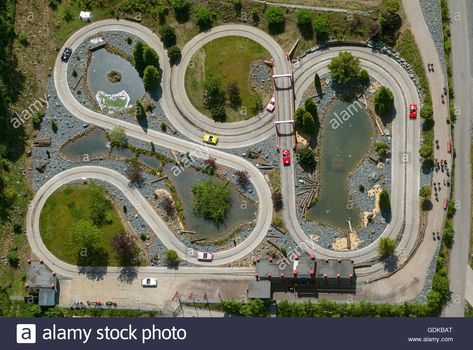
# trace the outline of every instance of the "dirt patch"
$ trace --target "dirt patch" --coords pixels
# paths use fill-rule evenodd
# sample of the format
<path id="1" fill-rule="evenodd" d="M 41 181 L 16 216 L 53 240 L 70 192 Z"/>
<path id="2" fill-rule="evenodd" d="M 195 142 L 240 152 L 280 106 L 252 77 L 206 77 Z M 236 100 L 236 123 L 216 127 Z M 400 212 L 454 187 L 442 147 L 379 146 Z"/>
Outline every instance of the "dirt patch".
<path id="1" fill-rule="evenodd" d="M 341 251 L 348 250 L 347 244 L 347 240 L 346 236 L 341 238 L 336 238 L 335 242 L 332 245 L 332 250 L 337 251 Z M 359 238 L 356 232 L 351 232 L 350 235 L 350 240 L 351 246 L 350 250 L 356 250 L 358 247 L 362 242 Z"/>
<path id="2" fill-rule="evenodd" d="M 370 221 L 371 220 L 380 212 L 379 201 L 379 197 L 382 190 L 381 186 L 377 184 L 373 188 L 368 191 L 368 196 L 371 197 L 375 197 L 375 205 L 372 211 L 370 212 L 364 212 L 363 215 L 363 223 L 364 227 L 367 227 Z"/>

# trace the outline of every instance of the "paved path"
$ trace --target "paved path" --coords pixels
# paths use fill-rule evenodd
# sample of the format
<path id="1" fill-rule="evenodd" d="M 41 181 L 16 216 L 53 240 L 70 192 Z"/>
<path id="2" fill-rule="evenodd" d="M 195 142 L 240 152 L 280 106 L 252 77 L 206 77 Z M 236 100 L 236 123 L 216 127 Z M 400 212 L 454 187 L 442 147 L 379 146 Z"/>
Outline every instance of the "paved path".
<path id="1" fill-rule="evenodd" d="M 441 68 L 440 60 L 434 43 L 424 19 L 423 14 L 418 1 L 407 0 L 403 0 L 404 11 L 419 48 L 422 61 L 427 68 L 427 63 L 434 63 L 435 73 L 429 73 L 426 68 L 427 77 L 431 92 L 435 124 L 434 129 L 435 137 L 439 142 L 439 148 L 435 149 L 434 158 L 441 160 L 446 160 L 450 170 L 451 168 L 451 156 L 447 151 L 447 143 L 450 138 L 450 127 L 446 122 L 448 115 L 448 101 L 444 104 L 441 103 L 441 96 L 446 85 L 446 79 Z M 443 203 L 444 199 L 449 197 L 450 188 L 444 185 L 444 181 L 448 179 L 446 172 L 434 172 L 433 182 L 440 183 L 439 201 L 432 200 L 433 208 L 429 211 L 425 238 L 422 242 L 415 256 L 408 266 L 411 267 L 412 276 L 424 276 L 421 282 L 425 281 L 425 273 L 430 265 L 440 242 L 433 239 L 432 232 L 442 232 L 445 215 L 443 208 Z M 398 276 L 403 276 L 399 281 L 403 280 L 404 283 L 409 281 L 409 274 L 404 274 L 410 270 L 408 268 Z"/>
<path id="2" fill-rule="evenodd" d="M 346 14 L 352 13 L 362 15 L 366 15 L 366 12 L 360 11 L 353 11 L 345 9 L 315 6 L 307 5 L 302 5 L 283 3 L 275 3 L 262 0 L 252 0 L 255 2 L 269 6 L 283 7 L 293 9 L 306 9 L 315 11 L 326 12 L 330 12 Z M 372 12 L 374 11 L 370 11 L 368 12 Z"/>
<path id="3" fill-rule="evenodd" d="M 467 268 L 466 279 L 465 295 L 465 299 L 472 307 L 473 305 L 473 270 L 468 264 Z"/>
<path id="4" fill-rule="evenodd" d="M 471 53 L 473 36 L 468 27 L 469 21 L 473 20 L 473 14 L 468 11 L 468 5 L 466 0 L 449 0 L 449 7 L 451 16 L 457 13 L 461 14 L 459 20 L 451 20 L 452 61 L 453 65 L 453 85 L 455 93 L 455 106 L 459 111 L 454 130 L 454 135 L 456 155 L 455 162 L 455 199 L 458 204 L 454 220 L 455 237 L 449 260 L 449 267 L 450 289 L 452 293 L 452 303 L 448 305 L 445 311 L 445 316 L 454 317 L 464 316 L 466 268 L 468 264 L 468 255 L 471 230 L 470 226 L 471 214 L 471 157 L 470 153 L 471 141 L 471 117 L 473 109 L 471 97 L 473 90 L 473 82 L 471 64 L 473 57 Z"/>

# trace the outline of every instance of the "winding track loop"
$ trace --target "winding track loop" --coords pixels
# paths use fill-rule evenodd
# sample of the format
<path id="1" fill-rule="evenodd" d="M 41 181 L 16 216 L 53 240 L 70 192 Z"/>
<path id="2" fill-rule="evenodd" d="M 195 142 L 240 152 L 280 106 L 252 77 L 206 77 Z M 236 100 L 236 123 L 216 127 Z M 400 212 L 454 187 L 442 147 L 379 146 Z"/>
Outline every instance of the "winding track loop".
<path id="1" fill-rule="evenodd" d="M 256 226 L 249 238 L 234 248 L 216 254 L 213 266 L 227 264 L 251 253 L 264 238 L 271 222 L 273 208 L 270 190 L 261 172 L 250 163 L 241 158 L 213 148 L 205 148 L 205 155 L 200 152 L 202 131 L 192 124 L 211 121 L 206 117 L 192 114 L 193 108 L 187 98 L 182 99 L 183 91 L 179 74 L 185 74 L 185 62 L 189 60 L 198 47 L 213 39 L 227 35 L 240 35 L 257 41 L 272 54 L 276 73 L 285 75 L 293 69 L 276 43 L 266 34 L 255 28 L 241 25 L 225 25 L 192 39 L 183 51 L 183 60 L 179 69 L 171 68 L 166 59 L 161 59 L 163 74 L 163 87 L 161 104 L 166 115 L 179 131 L 196 143 L 151 130 L 143 131 L 141 127 L 87 109 L 74 98 L 67 83 L 67 66 L 60 61 L 60 55 L 56 61 L 54 79 L 58 96 L 66 108 L 76 117 L 84 121 L 106 129 L 122 127 L 129 136 L 182 152 L 192 152 L 201 158 L 212 156 L 221 164 L 228 167 L 247 170 L 259 197 L 259 210 Z M 315 72 L 324 72 L 329 61 L 341 51 L 351 51 L 361 58 L 361 63 L 371 75 L 392 89 L 395 97 L 398 114 L 393 123 L 393 188 L 399 189 L 392 192 L 393 220 L 382 235 L 395 238 L 405 223 L 405 232 L 398 247 L 398 253 L 411 249 L 418 231 L 418 191 L 419 175 L 418 162 L 412 158 L 417 155 L 420 122 L 406 120 L 407 103 L 419 103 L 416 88 L 406 73 L 394 60 L 365 48 L 341 47 L 305 56 L 295 74 L 295 92 L 298 104 L 303 93 L 310 83 Z M 34 197 L 28 215 L 28 236 L 33 250 L 38 256 L 47 258 L 47 262 L 59 269 L 62 263 L 49 252 L 41 241 L 39 230 L 39 219 L 41 208 L 49 195 L 62 184 L 85 177 L 95 178 L 110 182 L 122 190 L 159 237 L 169 248 L 177 250 L 180 257 L 196 264 L 200 264 L 187 251 L 156 213 L 149 211 L 149 205 L 141 195 L 128 189 L 124 179 L 109 169 L 98 167 L 78 167 L 56 175 L 46 183 Z M 225 148 L 245 147 L 265 139 L 273 133 L 272 115 L 264 115 L 260 120 L 254 119 L 242 123 L 222 124 L 210 123 L 208 132 L 220 131 L 224 135 L 218 147 Z M 139 37 L 158 52 L 162 58 L 167 56 L 159 39 L 147 28 L 133 22 L 107 20 L 94 23 L 79 30 L 68 39 L 64 46 L 76 49 L 85 39 L 105 31 L 124 31 Z M 298 244 L 307 243 L 308 239 L 298 222 L 295 205 L 294 180 L 294 168 L 281 166 L 282 191 L 285 199 L 284 218 L 290 234 Z M 284 78 L 276 82 L 277 115 L 280 121 L 292 119 L 295 101 L 290 79 Z M 373 243 L 359 250 L 348 252 L 335 252 L 312 244 L 309 250 L 321 257 L 336 257 L 353 258 L 357 263 L 372 260 L 377 254 L 376 244 Z M 280 147 L 292 149 L 294 138 L 281 136 Z M 292 135 L 292 126 L 283 123 L 280 127 L 281 134 Z M 409 154 L 411 162 L 405 163 L 400 161 L 400 154 Z M 241 269 L 226 268 L 227 274 L 242 273 Z M 66 263 L 62 272 L 66 275 L 72 270 Z M 209 268 L 209 273 L 219 273 L 223 273 L 217 268 Z M 378 273 L 380 269 L 378 265 L 371 273 Z"/>

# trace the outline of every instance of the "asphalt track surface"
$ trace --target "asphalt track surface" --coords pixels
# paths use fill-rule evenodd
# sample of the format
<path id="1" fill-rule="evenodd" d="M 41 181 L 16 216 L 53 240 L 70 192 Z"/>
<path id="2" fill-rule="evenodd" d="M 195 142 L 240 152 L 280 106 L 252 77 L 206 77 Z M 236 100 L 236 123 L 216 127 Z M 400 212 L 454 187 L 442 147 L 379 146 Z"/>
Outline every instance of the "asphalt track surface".
<path id="1" fill-rule="evenodd" d="M 190 103 L 183 88 L 185 69 L 194 52 L 211 40 L 226 36 L 243 36 L 258 42 L 272 55 L 275 74 L 292 74 L 293 66 L 277 43 L 265 33 L 253 27 L 241 25 L 224 25 L 198 35 L 184 47 L 182 60 L 178 67 L 170 68 L 161 40 L 150 30 L 137 23 L 120 20 L 107 20 L 91 24 L 74 33 L 66 42 L 64 47 L 77 48 L 84 40 L 105 31 L 123 31 L 138 36 L 159 53 L 163 76 L 160 102 L 165 113 L 171 122 L 188 140 L 152 130 L 143 130 L 140 126 L 116 119 L 87 109 L 74 98 L 67 83 L 67 65 L 57 58 L 54 71 L 54 79 L 59 98 L 72 115 L 86 122 L 105 129 L 124 128 L 128 136 L 146 141 L 184 153 L 188 152 L 201 158 L 214 157 L 219 164 L 235 169 L 247 170 L 259 197 L 258 215 L 255 229 L 246 240 L 234 248 L 216 253 L 213 263 L 202 263 L 180 242 L 137 190 L 129 188 L 127 179 L 112 170 L 100 167 L 77 167 L 58 174 L 48 181 L 35 195 L 28 211 L 27 234 L 34 254 L 41 258 L 57 272 L 66 276 L 82 276 L 78 268 L 60 261 L 49 252 L 42 242 L 39 230 L 39 220 L 41 209 L 49 195 L 64 184 L 79 181 L 83 177 L 97 179 L 111 183 L 123 192 L 164 244 L 170 249 L 176 250 L 181 258 L 193 264 L 207 266 L 185 267 L 171 273 L 185 274 L 195 271 L 207 275 L 217 275 L 221 278 L 252 274 L 252 269 L 222 267 L 249 254 L 264 240 L 271 223 L 273 210 L 270 190 L 261 172 L 246 160 L 218 149 L 224 149 L 246 147 L 261 141 L 275 133 L 274 120 L 291 120 L 296 105 L 300 102 L 303 92 L 313 81 L 313 75 L 317 70 L 320 74 L 326 71 L 329 61 L 341 51 L 350 51 L 360 58 L 361 64 L 372 76 L 391 89 L 395 95 L 396 115 L 393 122 L 392 169 L 392 189 L 391 194 L 392 218 L 382 236 L 401 237 L 397 250 L 401 263 L 413 248 L 419 229 L 419 164 L 418 157 L 420 120 L 408 120 L 407 111 L 409 103 L 420 103 L 417 91 L 407 73 L 397 62 L 368 48 L 346 46 L 316 52 L 303 58 L 294 71 L 294 78 L 285 77 L 275 79 L 276 111 L 274 115 L 266 113 L 244 122 L 219 124 L 200 114 Z M 319 257 L 336 258 L 352 258 L 357 263 L 373 261 L 377 256 L 377 241 L 356 251 L 336 252 L 323 248 L 310 241 L 299 225 L 295 204 L 294 166 L 285 167 L 281 166 L 281 184 L 284 200 L 284 219 L 289 232 L 302 249 L 315 254 Z M 291 124 L 280 124 L 279 129 L 278 144 L 281 149 L 294 149 L 294 136 Z M 203 147 L 201 138 L 204 131 L 219 135 L 220 141 L 217 147 Z M 379 263 L 364 271 L 362 278 L 368 279 L 384 274 L 383 265 Z M 143 267 L 139 271 L 170 274 L 166 268 Z M 109 274 L 119 273 L 120 268 L 107 268 Z M 408 162 L 401 161 L 406 154 Z"/>

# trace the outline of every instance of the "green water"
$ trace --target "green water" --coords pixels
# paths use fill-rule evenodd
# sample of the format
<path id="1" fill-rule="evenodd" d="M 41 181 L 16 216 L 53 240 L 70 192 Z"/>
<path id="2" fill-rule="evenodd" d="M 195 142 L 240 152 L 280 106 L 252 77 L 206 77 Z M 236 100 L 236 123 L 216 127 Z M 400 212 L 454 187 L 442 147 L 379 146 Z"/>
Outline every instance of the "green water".
<path id="1" fill-rule="evenodd" d="M 311 208 L 309 212 L 313 219 L 322 224 L 335 227 L 344 230 L 348 230 L 347 219 L 350 218 L 354 228 L 360 224 L 360 214 L 353 202 L 350 201 L 345 183 L 351 171 L 367 153 L 374 131 L 368 113 L 363 107 L 363 102 L 353 104 L 337 101 L 329 107 L 322 122 L 320 172 L 320 190 L 317 203 Z"/>

